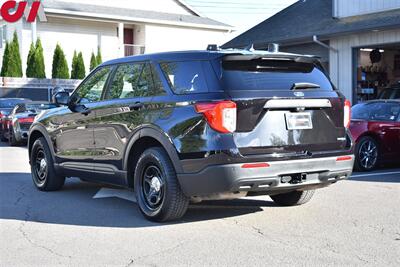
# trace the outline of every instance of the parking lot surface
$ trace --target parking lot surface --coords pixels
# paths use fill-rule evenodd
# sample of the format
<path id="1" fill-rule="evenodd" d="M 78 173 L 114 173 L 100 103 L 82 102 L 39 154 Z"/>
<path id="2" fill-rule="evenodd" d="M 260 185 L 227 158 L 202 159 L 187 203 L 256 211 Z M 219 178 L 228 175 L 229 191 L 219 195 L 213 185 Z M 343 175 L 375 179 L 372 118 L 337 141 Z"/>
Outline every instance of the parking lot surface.
<path id="1" fill-rule="evenodd" d="M 229 201 L 214 201 L 191 205 L 183 219 L 174 223 L 162 224 L 151 223 L 144 219 L 140 213 L 131 191 L 83 182 L 75 178 L 68 179 L 62 191 L 47 193 L 37 191 L 32 185 L 26 147 L 7 147 L 3 143 L 0 147 L 0 266 L 138 266 L 230 266 L 234 265 L 249 266 L 327 266 L 400 266 L 400 169 L 385 169 L 370 173 L 355 173 L 351 179 L 318 191 L 310 203 L 297 207 L 277 207 L 267 196 Z"/>

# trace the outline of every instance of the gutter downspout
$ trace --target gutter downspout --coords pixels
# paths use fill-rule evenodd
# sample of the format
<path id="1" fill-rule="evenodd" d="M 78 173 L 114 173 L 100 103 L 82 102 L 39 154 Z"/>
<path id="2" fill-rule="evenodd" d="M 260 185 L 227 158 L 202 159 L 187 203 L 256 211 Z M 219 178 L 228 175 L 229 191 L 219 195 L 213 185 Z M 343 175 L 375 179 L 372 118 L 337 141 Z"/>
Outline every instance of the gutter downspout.
<path id="1" fill-rule="evenodd" d="M 339 84 L 339 51 L 335 48 L 324 43 L 319 40 L 317 35 L 313 35 L 313 42 L 327 49 L 332 51 L 336 54 L 337 58 L 337 71 L 336 80 L 337 78 L 336 84 L 338 88 Z"/>

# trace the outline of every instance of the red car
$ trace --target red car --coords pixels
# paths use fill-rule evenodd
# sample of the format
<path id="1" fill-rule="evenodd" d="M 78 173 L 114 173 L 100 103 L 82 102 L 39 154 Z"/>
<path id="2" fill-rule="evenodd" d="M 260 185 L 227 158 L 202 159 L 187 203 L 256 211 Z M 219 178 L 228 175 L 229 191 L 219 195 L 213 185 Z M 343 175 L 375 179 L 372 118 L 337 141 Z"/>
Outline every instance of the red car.
<path id="1" fill-rule="evenodd" d="M 379 164 L 387 162 L 400 162 L 400 100 L 375 100 L 355 105 L 352 108 L 352 117 L 350 127 L 351 134 L 356 143 L 355 150 L 355 169 L 362 171 L 368 171 L 376 168 Z"/>

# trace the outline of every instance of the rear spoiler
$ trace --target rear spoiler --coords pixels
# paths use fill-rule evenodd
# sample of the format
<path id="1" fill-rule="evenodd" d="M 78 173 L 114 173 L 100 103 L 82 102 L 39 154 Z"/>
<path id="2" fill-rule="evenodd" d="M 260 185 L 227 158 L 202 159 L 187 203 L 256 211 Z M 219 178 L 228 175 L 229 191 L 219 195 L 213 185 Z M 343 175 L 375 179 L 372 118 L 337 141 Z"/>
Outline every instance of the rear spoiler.
<path id="1" fill-rule="evenodd" d="M 234 54 L 228 55 L 223 57 L 222 61 L 241 61 L 260 60 L 258 59 L 265 60 L 282 60 L 299 62 L 308 63 L 318 63 L 320 58 L 321 57 L 314 56 L 289 54 L 283 53 L 270 53 L 268 54 L 256 54 L 248 55 L 238 54 Z"/>

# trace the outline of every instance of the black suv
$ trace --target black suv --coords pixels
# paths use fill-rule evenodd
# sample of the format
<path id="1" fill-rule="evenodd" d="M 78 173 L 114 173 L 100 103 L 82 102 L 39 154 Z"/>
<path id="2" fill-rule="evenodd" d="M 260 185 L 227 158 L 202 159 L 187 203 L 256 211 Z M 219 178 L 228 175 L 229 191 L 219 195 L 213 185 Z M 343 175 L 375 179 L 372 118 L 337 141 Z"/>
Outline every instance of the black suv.
<path id="1" fill-rule="evenodd" d="M 281 53 L 233 50 L 229 51 L 199 51 L 160 53 L 123 58 L 104 63 L 91 73 L 70 96 L 65 91 L 54 95 L 57 103 L 64 106 L 41 113 L 36 119 L 30 130 L 29 141 L 29 154 L 34 185 L 41 191 L 59 190 L 63 185 L 66 177 L 75 177 L 134 189 L 139 207 L 144 216 L 153 221 L 165 221 L 177 219 L 184 215 L 190 201 L 196 202 L 204 200 L 229 199 L 254 195 L 269 195 L 278 205 L 300 205 L 310 200 L 316 188 L 324 187 L 350 176 L 353 168 L 352 140 L 346 132 L 350 119 L 350 106 L 339 91 L 334 88 L 315 57 Z"/>

